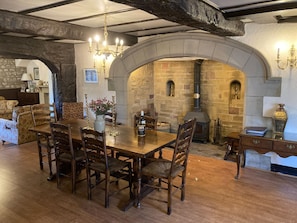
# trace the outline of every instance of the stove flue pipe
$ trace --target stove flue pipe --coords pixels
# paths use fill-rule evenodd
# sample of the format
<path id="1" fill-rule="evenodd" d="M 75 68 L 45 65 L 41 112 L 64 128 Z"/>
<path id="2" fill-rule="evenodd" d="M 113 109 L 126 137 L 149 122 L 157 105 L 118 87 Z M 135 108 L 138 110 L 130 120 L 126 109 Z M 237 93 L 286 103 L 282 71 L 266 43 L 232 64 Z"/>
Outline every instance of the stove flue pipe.
<path id="1" fill-rule="evenodd" d="M 194 102 L 194 111 L 199 112 L 201 111 L 200 104 L 200 85 L 201 67 L 204 60 L 200 59 L 198 60 L 196 60 L 194 66 L 194 96 L 193 94 Z"/>

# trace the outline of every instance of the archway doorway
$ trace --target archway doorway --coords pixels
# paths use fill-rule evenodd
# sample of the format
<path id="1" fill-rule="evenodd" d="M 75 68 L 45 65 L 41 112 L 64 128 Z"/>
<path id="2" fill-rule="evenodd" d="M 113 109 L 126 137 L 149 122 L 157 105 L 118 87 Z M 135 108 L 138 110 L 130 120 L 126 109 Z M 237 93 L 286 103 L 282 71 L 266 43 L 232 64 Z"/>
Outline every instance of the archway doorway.
<path id="1" fill-rule="evenodd" d="M 54 103 L 56 104 L 58 116 L 61 117 L 62 111 L 62 102 L 67 102 L 76 101 L 76 67 L 74 61 L 74 45 L 70 44 L 53 42 L 27 38 L 0 36 L 0 55 L 7 57 L 18 59 L 39 60 L 47 66 L 53 75 L 53 93 Z"/>

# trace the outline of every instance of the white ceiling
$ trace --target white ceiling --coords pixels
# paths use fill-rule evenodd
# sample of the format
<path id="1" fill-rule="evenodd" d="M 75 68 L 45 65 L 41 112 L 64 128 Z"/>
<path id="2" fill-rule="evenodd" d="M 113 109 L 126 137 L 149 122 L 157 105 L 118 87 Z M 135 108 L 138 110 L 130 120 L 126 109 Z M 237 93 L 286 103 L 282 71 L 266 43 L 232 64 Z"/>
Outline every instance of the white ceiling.
<path id="1" fill-rule="evenodd" d="M 98 0 L 18 0 L 9 0 L 11 1 L 0 0 L 0 9 L 18 13 L 25 15 L 35 16 L 52 20 L 101 29 L 104 27 L 104 13 L 108 14 L 107 20 L 108 30 L 138 37 L 146 37 L 158 34 L 162 34 L 198 30 L 195 28 L 178 24 L 164 19 L 160 19 L 154 15 L 138 9 L 129 6 L 108 1 Z M 297 7 L 297 0 L 272 0 L 268 1 L 244 0 L 206 0 L 204 1 L 221 10 L 227 19 L 238 20 L 259 23 L 277 23 L 275 16 L 280 16 L 284 17 L 297 15 L 297 9 L 282 9 L 287 8 Z M 5 35 L 12 35 L 29 37 L 23 33 L 7 33 L 0 30 L 0 34 Z M 78 41 L 66 40 L 59 41 L 74 43 Z M 33 38 L 48 39 L 45 37 L 35 37 Z M 270 12 L 265 12 L 267 8 Z M 230 13 L 240 13 L 234 15 Z M 257 11 L 263 11 L 260 13 Z"/>

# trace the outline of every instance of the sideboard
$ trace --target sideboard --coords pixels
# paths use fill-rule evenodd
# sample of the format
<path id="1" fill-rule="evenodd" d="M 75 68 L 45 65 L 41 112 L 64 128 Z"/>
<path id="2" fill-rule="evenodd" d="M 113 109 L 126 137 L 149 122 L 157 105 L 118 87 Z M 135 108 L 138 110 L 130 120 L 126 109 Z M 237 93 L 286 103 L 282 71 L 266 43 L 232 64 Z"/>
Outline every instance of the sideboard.
<path id="1" fill-rule="evenodd" d="M 22 92 L 18 92 L 18 98 L 19 104 L 18 104 L 19 106 L 28 105 L 39 104 L 39 93 L 32 93 Z"/>
<path id="2" fill-rule="evenodd" d="M 264 136 L 257 136 L 248 134 L 244 131 L 239 134 L 239 146 L 238 150 L 236 154 L 237 169 L 237 173 L 235 179 L 239 179 L 240 169 L 240 164 L 241 158 L 240 160 L 241 155 L 245 155 L 245 150 L 249 149 L 257 151 L 259 153 L 264 154 L 268 152 L 274 152 L 282 157 L 297 156 L 297 133 L 285 133 L 281 135 L 275 134 L 271 131 L 267 131 Z M 244 163 L 242 166 L 244 167 Z"/>

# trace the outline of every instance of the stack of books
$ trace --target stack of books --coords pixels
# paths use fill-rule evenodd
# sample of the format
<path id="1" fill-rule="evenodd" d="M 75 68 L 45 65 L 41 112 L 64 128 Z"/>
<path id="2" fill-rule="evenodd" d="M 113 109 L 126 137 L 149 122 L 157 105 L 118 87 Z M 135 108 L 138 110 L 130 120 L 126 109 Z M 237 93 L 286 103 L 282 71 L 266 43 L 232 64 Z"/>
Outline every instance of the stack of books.
<path id="1" fill-rule="evenodd" d="M 266 128 L 268 127 L 245 127 L 246 134 L 258 136 L 264 136 L 268 129 Z"/>

